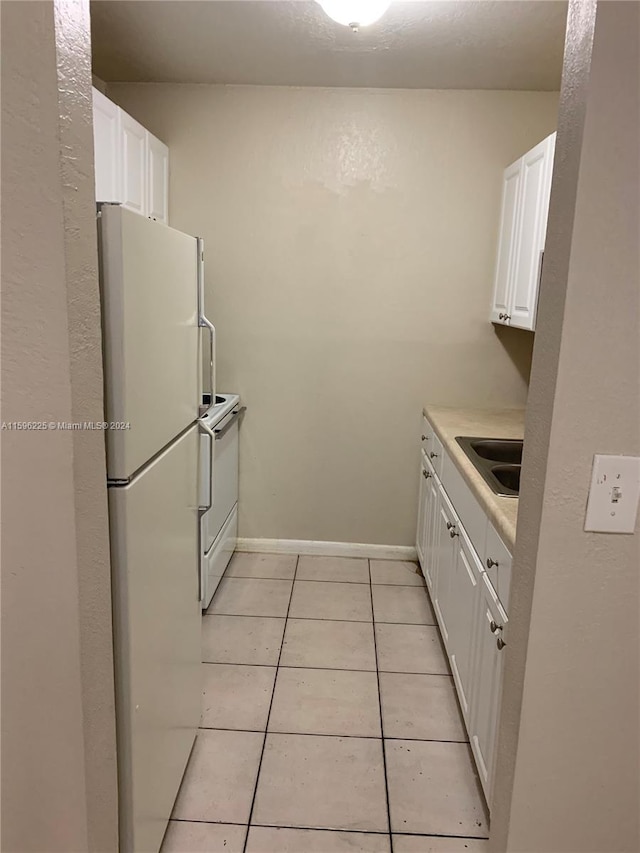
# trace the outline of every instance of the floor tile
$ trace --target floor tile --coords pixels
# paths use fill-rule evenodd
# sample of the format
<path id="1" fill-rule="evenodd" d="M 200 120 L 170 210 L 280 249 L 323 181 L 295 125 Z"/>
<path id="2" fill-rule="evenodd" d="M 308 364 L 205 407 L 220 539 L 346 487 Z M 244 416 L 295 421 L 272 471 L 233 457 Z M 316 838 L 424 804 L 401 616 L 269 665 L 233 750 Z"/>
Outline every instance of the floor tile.
<path id="1" fill-rule="evenodd" d="M 385 737 L 398 738 L 413 738 L 429 740 L 456 741 L 464 742 L 468 740 L 466 731 L 457 702 L 453 679 L 447 676 L 439 675 L 386 673 L 380 672 L 380 691 Z"/>
<path id="2" fill-rule="evenodd" d="M 390 853 L 389 836 L 366 833 L 339 832 L 324 830 L 297 829 L 251 826 L 245 853 Z"/>
<path id="3" fill-rule="evenodd" d="M 376 671 L 376 663 L 373 627 L 371 623 L 302 620 L 288 618 L 282 651 L 281 666 L 319 667 L 339 669 L 354 669 L 372 671 Z"/>
<path id="4" fill-rule="evenodd" d="M 302 736 L 270 733 L 267 737 L 252 819 L 257 824 L 372 831 L 388 831 L 384 772 L 381 740 L 375 739 Z"/>
<path id="5" fill-rule="evenodd" d="M 292 580 L 295 574 L 298 557 L 294 555 L 282 554 L 265 554 L 241 552 L 236 551 L 225 573 L 225 577 L 248 578 L 281 579 Z"/>
<path id="6" fill-rule="evenodd" d="M 242 853 L 247 827 L 227 824 L 203 823 L 171 820 L 169 824 L 160 853 Z"/>
<path id="7" fill-rule="evenodd" d="M 276 667 L 205 663 L 203 667 L 203 710 L 201 726 L 208 728 L 256 730 L 265 731 L 276 673 Z"/>
<path id="8" fill-rule="evenodd" d="M 404 586 L 384 585 L 374 585 L 372 588 L 374 615 L 375 622 L 436 625 L 436 620 L 427 594 L 426 587 L 416 588 Z"/>
<path id="9" fill-rule="evenodd" d="M 293 618 L 331 619 L 338 620 L 363 621 L 372 621 L 370 586 L 366 584 L 295 581 L 289 616 Z"/>
<path id="10" fill-rule="evenodd" d="M 269 723 L 269 731 L 291 733 L 343 735 L 366 737 L 381 737 L 377 674 L 373 672 L 357 672 L 342 670 L 304 669 L 281 669 L 278 673 Z"/>
<path id="11" fill-rule="evenodd" d="M 392 831 L 476 837 L 488 837 L 488 825 L 470 751 L 467 744 L 426 741 L 386 740 L 385 744 Z"/>
<path id="12" fill-rule="evenodd" d="M 202 629 L 203 661 L 224 663 L 277 665 L 285 626 L 285 618 L 253 617 L 238 617 L 222 616 L 204 616 Z"/>
<path id="13" fill-rule="evenodd" d="M 375 627 L 379 669 L 382 671 L 442 674 L 450 674 L 448 663 L 442 646 L 438 628 L 429 626 L 415 625 L 377 624 Z"/>
<path id="14" fill-rule="evenodd" d="M 248 823 L 264 735 L 260 733 L 231 731 L 199 730 L 195 745 L 188 765 L 172 815 L 174 819 L 236 823 Z"/>
<path id="15" fill-rule="evenodd" d="M 414 562 L 404 561 L 382 560 L 370 560 L 371 582 L 374 584 L 383 584 L 413 586 L 424 586 L 425 582 L 423 577 L 418 571 L 418 564 Z"/>
<path id="16" fill-rule="evenodd" d="M 239 615 L 285 617 L 287 613 L 292 585 L 292 581 L 287 580 L 230 578 L 224 577 L 206 614 L 223 615 Z"/>
<path id="17" fill-rule="evenodd" d="M 298 565 L 297 580 L 333 581 L 338 582 L 349 582 L 370 584 L 368 559 L 320 556 L 300 556 Z"/>
<path id="18" fill-rule="evenodd" d="M 426 836 L 394 834 L 393 839 L 394 853 L 488 853 L 488 841 L 474 838 L 462 838 L 430 837 Z"/>

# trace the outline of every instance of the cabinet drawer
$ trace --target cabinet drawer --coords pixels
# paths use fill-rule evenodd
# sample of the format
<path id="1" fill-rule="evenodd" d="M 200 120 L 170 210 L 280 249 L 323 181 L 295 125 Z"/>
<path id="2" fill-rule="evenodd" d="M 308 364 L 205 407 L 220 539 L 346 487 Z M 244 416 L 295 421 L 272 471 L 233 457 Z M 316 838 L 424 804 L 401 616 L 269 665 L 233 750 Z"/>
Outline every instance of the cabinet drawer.
<path id="1" fill-rule="evenodd" d="M 432 466 L 438 478 L 441 479 L 442 475 L 444 451 L 443 446 L 439 438 L 434 431 L 432 438 L 430 447 L 428 450 L 427 455 Z"/>
<path id="2" fill-rule="evenodd" d="M 442 483 L 460 518 L 461 522 L 478 554 L 482 557 L 485 551 L 488 521 L 485 512 L 473 494 L 470 488 L 448 454 L 445 453 L 442 472 Z"/>
<path id="3" fill-rule="evenodd" d="M 434 431 L 427 418 L 423 416 L 422 421 L 421 446 L 424 453 L 428 454 L 433 446 Z"/>
<path id="4" fill-rule="evenodd" d="M 501 604 L 504 610 L 508 612 L 512 559 L 511 554 L 491 523 L 488 523 L 487 528 L 486 543 L 484 551 L 484 566 L 488 577 L 491 582 Z"/>

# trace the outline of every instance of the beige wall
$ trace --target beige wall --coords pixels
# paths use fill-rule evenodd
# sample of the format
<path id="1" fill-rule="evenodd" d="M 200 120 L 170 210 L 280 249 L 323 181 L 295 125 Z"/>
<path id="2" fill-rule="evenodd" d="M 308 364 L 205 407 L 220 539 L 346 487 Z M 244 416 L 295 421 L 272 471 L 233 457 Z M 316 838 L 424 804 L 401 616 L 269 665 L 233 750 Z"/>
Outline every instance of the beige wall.
<path id="1" fill-rule="evenodd" d="M 640 528 L 633 536 L 584 532 L 583 525 L 594 453 L 640 455 L 640 259 L 638 254 L 640 151 L 640 3 L 599 2 L 571 0 L 556 159 L 525 436 L 525 463 L 512 588 L 491 850 L 518 853 L 634 853 L 640 850 L 639 811 L 639 604 Z"/>
<path id="2" fill-rule="evenodd" d="M 240 391 L 249 409 L 242 428 L 240 534 L 249 537 L 331 540 L 410 545 L 414 539 L 417 490 L 419 415 L 424 402 L 512 405 L 524 404 L 533 336 L 508 329 L 498 335 L 488 321 L 503 168 L 556 127 L 557 95 L 553 93 L 315 89 L 147 84 L 109 84 L 109 94 L 171 147 L 171 224 L 206 238 L 207 307 L 218 328 L 219 390 Z"/>
<path id="3" fill-rule="evenodd" d="M 12 853 L 108 853 L 117 851 L 117 796 L 110 587 L 104 439 L 101 432 L 33 432 L 2 430 L 2 850 Z M 2 3 L 2 421 L 102 421 L 102 381 L 92 148 L 88 3 Z"/>

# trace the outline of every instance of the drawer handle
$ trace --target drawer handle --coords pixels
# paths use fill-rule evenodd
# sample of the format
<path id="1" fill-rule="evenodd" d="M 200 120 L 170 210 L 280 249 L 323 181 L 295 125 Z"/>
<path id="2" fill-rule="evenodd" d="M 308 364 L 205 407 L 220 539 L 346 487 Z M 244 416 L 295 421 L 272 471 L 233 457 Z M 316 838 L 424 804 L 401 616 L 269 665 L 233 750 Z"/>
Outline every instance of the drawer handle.
<path id="1" fill-rule="evenodd" d="M 438 454 L 432 451 L 432 453 L 431 451 L 429 455 L 431 459 L 436 458 L 437 458 Z"/>
<path id="2" fill-rule="evenodd" d="M 506 644 L 504 640 L 500 637 L 497 640 L 497 647 L 500 651 L 504 648 Z"/>
<path id="3" fill-rule="evenodd" d="M 492 568 L 493 566 L 497 567 L 499 566 L 499 562 L 492 559 L 493 558 L 488 558 L 486 562 L 487 568 Z"/>
<path id="4" fill-rule="evenodd" d="M 493 619 L 490 623 L 490 629 L 493 634 L 497 634 L 503 630 L 503 626 L 502 625 L 498 625 Z"/>
<path id="5" fill-rule="evenodd" d="M 244 406 L 233 412 L 233 417 L 220 429 L 215 429 L 215 440 L 221 440 L 227 432 L 239 418 L 243 415 L 246 410 L 246 406 Z"/>

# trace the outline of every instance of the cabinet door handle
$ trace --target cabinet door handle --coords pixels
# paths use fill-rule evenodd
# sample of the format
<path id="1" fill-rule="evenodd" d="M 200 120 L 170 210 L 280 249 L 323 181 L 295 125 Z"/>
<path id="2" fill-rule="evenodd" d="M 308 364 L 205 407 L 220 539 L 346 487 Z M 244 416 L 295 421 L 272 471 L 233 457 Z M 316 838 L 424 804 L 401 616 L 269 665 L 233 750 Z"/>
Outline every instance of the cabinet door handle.
<path id="1" fill-rule="evenodd" d="M 432 451 L 429 455 L 431 459 L 437 458 L 438 454 Z"/>
<path id="2" fill-rule="evenodd" d="M 431 473 L 423 469 L 423 476 L 425 479 L 429 479 L 432 476 Z"/>
<path id="3" fill-rule="evenodd" d="M 506 644 L 504 640 L 500 637 L 497 640 L 497 647 L 500 651 L 504 648 Z"/>
<path id="4" fill-rule="evenodd" d="M 509 315 L 505 313 L 503 316 L 503 320 L 507 321 L 511 319 L 511 315 Z"/>
<path id="5" fill-rule="evenodd" d="M 446 526 L 447 530 L 451 530 L 454 526 L 454 524 L 450 522 L 446 522 Z"/>
<path id="6" fill-rule="evenodd" d="M 451 529 L 450 532 L 450 536 L 452 539 L 460 535 L 459 534 L 459 533 L 454 530 L 456 529 Z"/>
<path id="7" fill-rule="evenodd" d="M 492 559 L 493 558 L 488 558 L 486 562 L 487 568 L 492 568 L 493 566 L 497 567 L 499 566 L 499 562 Z"/>
<path id="8" fill-rule="evenodd" d="M 421 440 L 424 441 L 428 440 L 429 437 L 423 434 L 421 437 Z"/>
<path id="9" fill-rule="evenodd" d="M 499 315 L 498 314 L 500 320 L 503 320 L 505 316 L 503 312 L 500 312 Z"/>
<path id="10" fill-rule="evenodd" d="M 499 633 L 503 630 L 503 626 L 499 625 L 493 620 L 490 623 L 490 629 L 493 634 Z"/>

